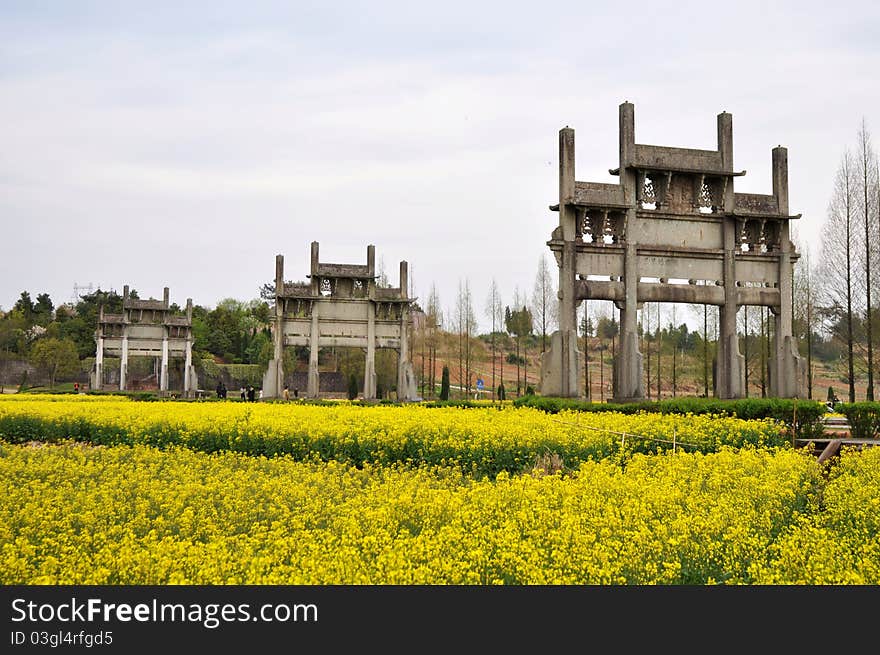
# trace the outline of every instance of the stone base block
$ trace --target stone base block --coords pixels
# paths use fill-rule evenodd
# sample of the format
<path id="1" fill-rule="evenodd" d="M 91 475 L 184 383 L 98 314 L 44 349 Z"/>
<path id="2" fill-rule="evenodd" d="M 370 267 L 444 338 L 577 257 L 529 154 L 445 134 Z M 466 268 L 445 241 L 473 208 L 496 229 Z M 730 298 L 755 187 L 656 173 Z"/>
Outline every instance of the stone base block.
<path id="1" fill-rule="evenodd" d="M 577 333 L 573 330 L 568 330 L 567 339 L 563 339 L 563 333 L 559 331 L 552 333 L 550 341 L 550 349 L 542 355 L 541 366 L 541 394 L 545 396 L 566 397 L 579 398 L 584 394 L 579 383 L 579 374 L 582 369 L 582 354 L 577 348 Z M 568 364 L 565 376 L 563 363 L 564 357 Z M 566 341 L 567 347 L 563 346 Z"/>

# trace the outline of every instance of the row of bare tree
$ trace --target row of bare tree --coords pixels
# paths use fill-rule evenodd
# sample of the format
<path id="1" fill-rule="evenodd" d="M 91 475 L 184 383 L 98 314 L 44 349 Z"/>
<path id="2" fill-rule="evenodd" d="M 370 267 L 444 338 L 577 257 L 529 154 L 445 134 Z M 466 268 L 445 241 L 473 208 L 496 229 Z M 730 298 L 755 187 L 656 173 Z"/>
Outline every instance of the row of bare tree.
<path id="1" fill-rule="evenodd" d="M 844 148 L 834 181 L 826 219 L 823 225 L 818 261 L 815 266 L 810 264 L 807 247 L 797 268 L 795 280 L 795 307 L 802 326 L 802 336 L 806 338 L 808 354 L 812 360 L 811 341 L 815 332 L 824 332 L 845 347 L 849 402 L 856 401 L 856 381 L 858 377 L 867 377 L 865 400 L 875 400 L 875 340 L 878 329 L 876 311 L 877 297 L 874 270 L 880 260 L 880 181 L 878 177 L 878 160 L 864 119 L 856 135 L 855 146 Z"/>

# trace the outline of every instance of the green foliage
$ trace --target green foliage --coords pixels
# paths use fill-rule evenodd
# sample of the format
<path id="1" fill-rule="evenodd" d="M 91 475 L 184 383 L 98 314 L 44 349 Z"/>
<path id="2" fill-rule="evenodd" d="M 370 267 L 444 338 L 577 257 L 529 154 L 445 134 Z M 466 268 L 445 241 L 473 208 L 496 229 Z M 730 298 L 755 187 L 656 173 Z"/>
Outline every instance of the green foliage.
<path id="1" fill-rule="evenodd" d="M 82 358 L 95 356 L 96 346 L 94 335 L 98 320 L 99 311 L 102 306 L 105 313 L 111 313 L 118 314 L 122 312 L 122 306 L 123 298 L 114 291 L 103 291 L 99 289 L 91 294 L 81 296 L 74 309 L 62 322 L 60 333 L 62 337 L 72 339 L 76 345 L 78 356 Z"/>
<path id="2" fill-rule="evenodd" d="M 458 400 L 439 400 L 424 402 L 422 405 L 429 408 L 436 408 L 453 407 L 465 409 L 484 409 L 488 406 L 491 406 L 491 403 L 486 401 L 478 401 L 463 399 Z"/>
<path id="3" fill-rule="evenodd" d="M 48 293 L 42 293 L 37 296 L 36 302 L 34 305 L 34 320 L 36 324 L 46 327 L 54 319 L 54 306 Z"/>
<path id="4" fill-rule="evenodd" d="M 13 309 L 23 315 L 28 324 L 32 322 L 35 306 L 28 291 L 23 291 L 13 307 Z"/>
<path id="5" fill-rule="evenodd" d="M 820 437 L 824 432 L 823 418 L 826 408 L 822 402 L 790 399 L 747 399 L 725 400 L 688 397 L 620 404 L 614 403 L 591 403 L 573 399 L 527 395 L 513 401 L 514 405 L 532 407 L 550 413 L 557 413 L 563 410 L 570 410 L 586 412 L 605 412 L 612 411 L 628 414 L 643 412 L 654 412 L 666 414 L 710 414 L 734 416 L 743 419 L 760 419 L 769 418 L 782 422 L 790 429 L 795 422 L 797 435 L 801 438 Z"/>
<path id="6" fill-rule="evenodd" d="M 619 326 L 616 319 L 603 316 L 599 318 L 597 325 L 597 336 L 602 339 L 611 339 L 616 337 L 619 331 Z"/>
<path id="7" fill-rule="evenodd" d="M 357 398 L 358 392 L 359 391 L 357 378 L 354 374 L 350 374 L 348 380 L 348 384 L 347 395 L 349 400 L 353 400 Z"/>
<path id="8" fill-rule="evenodd" d="M 846 416 L 848 422 L 850 426 L 850 432 L 853 437 L 860 438 L 875 438 L 880 436 L 880 402 L 858 402 L 856 403 L 841 403 L 836 406 L 836 410 Z"/>
<path id="9" fill-rule="evenodd" d="M 439 398 L 444 401 L 449 400 L 450 386 L 450 374 L 448 366 L 443 366 L 442 372 L 441 385 L 441 389 Z"/>
<path id="10" fill-rule="evenodd" d="M 20 311 L 16 310 L 12 310 L 5 315 L 0 321 L 0 349 L 10 353 L 25 354 L 27 346 L 27 342 L 25 334 L 29 326 L 24 314 Z"/>
<path id="11" fill-rule="evenodd" d="M 827 394 L 827 402 L 832 403 L 835 407 L 838 402 L 839 404 L 839 400 L 834 390 L 833 386 L 829 386 Z"/>
<path id="12" fill-rule="evenodd" d="M 270 336 L 264 331 L 259 331 L 251 340 L 246 349 L 246 359 L 248 363 L 258 364 L 264 367 L 267 366 L 274 353 L 274 346 Z"/>
<path id="13" fill-rule="evenodd" d="M 33 364 L 48 371 L 50 379 L 50 387 L 53 387 L 58 376 L 70 375 L 79 371 L 79 360 L 75 343 L 69 339 L 59 339 L 50 337 L 37 340 L 32 349 L 30 358 Z"/>
<path id="14" fill-rule="evenodd" d="M 259 300 L 244 302 L 231 298 L 227 298 L 220 301 L 214 309 L 208 310 L 200 306 L 193 307 L 193 325 L 194 349 L 201 352 L 207 352 L 223 358 L 229 363 L 261 364 L 265 366 L 271 356 L 267 357 L 266 341 L 272 342 L 268 332 L 268 324 L 271 319 L 271 310 L 266 302 Z"/>
<path id="15" fill-rule="evenodd" d="M 520 309 L 511 310 L 509 306 L 505 308 L 505 326 L 508 332 L 519 338 L 532 334 L 533 326 L 533 318 L 531 313 L 525 306 Z"/>

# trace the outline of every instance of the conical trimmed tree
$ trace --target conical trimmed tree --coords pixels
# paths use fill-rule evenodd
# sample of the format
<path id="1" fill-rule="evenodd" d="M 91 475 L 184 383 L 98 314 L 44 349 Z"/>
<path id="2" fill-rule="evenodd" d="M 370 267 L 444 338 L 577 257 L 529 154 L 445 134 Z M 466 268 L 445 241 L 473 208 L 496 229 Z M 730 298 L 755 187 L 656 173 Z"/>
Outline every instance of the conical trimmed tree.
<path id="1" fill-rule="evenodd" d="M 440 396 L 440 400 L 449 400 L 450 385 L 450 381 L 449 377 L 450 375 L 448 366 L 444 365 L 442 370 L 442 374 Z"/>

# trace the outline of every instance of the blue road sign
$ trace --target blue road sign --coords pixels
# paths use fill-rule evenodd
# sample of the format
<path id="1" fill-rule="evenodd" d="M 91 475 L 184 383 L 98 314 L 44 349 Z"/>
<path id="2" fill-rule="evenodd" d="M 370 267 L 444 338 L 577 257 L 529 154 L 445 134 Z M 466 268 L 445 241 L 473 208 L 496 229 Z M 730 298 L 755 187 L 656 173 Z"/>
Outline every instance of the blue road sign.
<path id="1" fill-rule="evenodd" d="M 476 381 L 476 388 L 479 390 L 483 390 L 484 386 L 484 382 L 483 379 L 479 378 Z"/>

